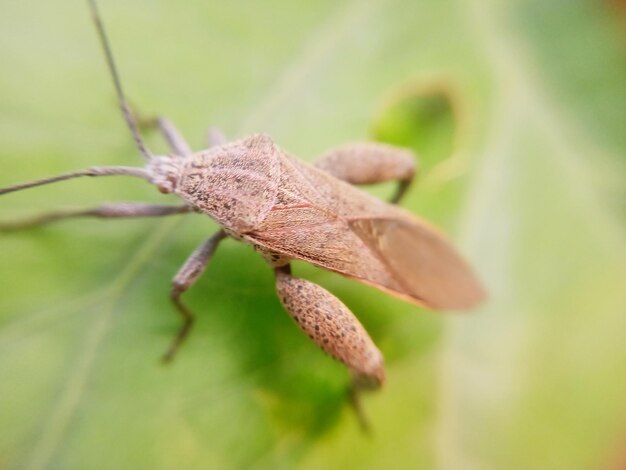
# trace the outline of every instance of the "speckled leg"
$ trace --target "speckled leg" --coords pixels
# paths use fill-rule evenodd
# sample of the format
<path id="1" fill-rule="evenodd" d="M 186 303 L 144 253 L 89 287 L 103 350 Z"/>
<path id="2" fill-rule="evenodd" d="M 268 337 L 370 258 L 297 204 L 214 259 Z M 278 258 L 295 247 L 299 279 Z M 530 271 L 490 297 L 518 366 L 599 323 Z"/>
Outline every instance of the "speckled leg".
<path id="1" fill-rule="evenodd" d="M 395 180 L 399 181 L 398 187 L 391 200 L 392 204 L 399 202 L 415 177 L 416 169 L 416 157 L 413 152 L 406 149 L 386 144 L 370 142 L 348 144 L 329 150 L 316 161 L 314 165 L 318 168 L 331 174 L 337 178 L 353 184 L 369 184 Z"/>
<path id="2" fill-rule="evenodd" d="M 289 265 L 275 269 L 277 293 L 283 305 L 299 326 L 316 344 L 329 354 L 346 365 L 353 375 L 354 383 L 357 388 L 375 388 L 383 384 L 384 378 L 384 368 L 382 355 L 356 317 L 340 300 L 321 287 L 309 281 L 293 277 L 290 273 Z"/>
<path id="3" fill-rule="evenodd" d="M 162 217 L 163 216 L 188 213 L 194 210 L 188 205 L 177 206 L 157 205 L 140 203 L 108 203 L 89 209 L 62 209 L 41 214 L 20 220 L 8 222 L 0 222 L 0 232 L 7 232 L 31 228 L 70 218 L 86 217 L 105 218 Z"/>
<path id="4" fill-rule="evenodd" d="M 220 230 L 196 249 L 185 262 L 176 275 L 172 283 L 170 297 L 176 308 L 183 320 L 183 325 L 172 342 L 169 348 L 162 358 L 163 362 L 169 362 L 174 356 L 176 352 L 188 334 L 193 322 L 193 314 L 180 299 L 181 295 L 194 284 L 204 271 L 211 257 L 221 240 L 228 235 L 222 230 Z"/>

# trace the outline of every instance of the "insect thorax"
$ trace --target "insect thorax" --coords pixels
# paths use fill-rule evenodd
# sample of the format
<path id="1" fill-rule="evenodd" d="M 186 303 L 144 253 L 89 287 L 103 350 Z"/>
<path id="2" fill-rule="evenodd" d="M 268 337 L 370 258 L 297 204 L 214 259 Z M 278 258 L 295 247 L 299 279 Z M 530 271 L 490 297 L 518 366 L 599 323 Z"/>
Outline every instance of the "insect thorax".
<path id="1" fill-rule="evenodd" d="M 279 171 L 278 150 L 269 137 L 262 135 L 255 135 L 244 139 L 197 153 L 187 158 L 176 185 L 174 192 L 230 230 L 241 233 L 253 230 L 265 217 L 274 203 L 278 185 Z"/>

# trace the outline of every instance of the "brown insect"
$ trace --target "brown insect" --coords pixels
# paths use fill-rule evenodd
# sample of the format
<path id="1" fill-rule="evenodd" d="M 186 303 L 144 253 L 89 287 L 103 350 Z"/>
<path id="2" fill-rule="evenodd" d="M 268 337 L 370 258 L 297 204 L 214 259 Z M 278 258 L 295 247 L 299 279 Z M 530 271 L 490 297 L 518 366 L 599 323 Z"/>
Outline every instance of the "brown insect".
<path id="1" fill-rule="evenodd" d="M 163 193 L 174 193 L 185 201 L 180 207 L 134 203 L 113 203 L 86 210 L 53 212 L 31 219 L 0 225 L 3 231 L 35 226 L 70 217 L 92 217 L 113 218 L 159 216 L 195 212 L 207 215 L 220 224 L 221 229 L 197 248 L 172 280 L 171 299 L 183 320 L 182 327 L 164 356 L 165 361 L 170 360 L 188 333 L 194 316 L 181 300 L 181 295 L 197 281 L 222 238 L 232 237 L 250 245 L 261 254 L 275 271 L 277 292 L 283 305 L 299 326 L 319 347 L 349 367 L 357 387 L 378 387 L 384 382 L 383 357 L 358 320 L 341 301 L 320 286 L 290 274 L 290 260 L 299 259 L 355 279 L 413 303 L 433 309 L 471 309 L 484 298 L 483 290 L 468 266 L 440 232 L 408 212 L 365 193 L 352 185 L 398 180 L 400 184 L 392 202 L 398 202 L 415 176 L 414 156 L 410 151 L 378 143 L 355 143 L 331 150 L 311 166 L 279 148 L 268 136 L 260 134 L 229 143 L 216 131 L 210 132 L 212 147 L 195 153 L 166 118 L 151 120 L 168 142 L 172 153 L 166 156 L 154 156 L 146 146 L 125 98 L 95 2 L 91 0 L 90 5 L 123 114 L 139 150 L 147 161 L 145 167 L 97 167 L 0 189 L 2 194 L 78 177 L 124 175 L 142 178 L 153 184 Z"/>

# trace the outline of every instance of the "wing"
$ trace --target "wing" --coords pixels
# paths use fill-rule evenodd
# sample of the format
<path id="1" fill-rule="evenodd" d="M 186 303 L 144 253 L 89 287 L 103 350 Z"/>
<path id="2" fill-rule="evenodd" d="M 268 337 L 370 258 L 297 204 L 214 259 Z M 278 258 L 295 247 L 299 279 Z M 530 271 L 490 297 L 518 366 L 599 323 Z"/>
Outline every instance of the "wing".
<path id="1" fill-rule="evenodd" d="M 373 218 L 355 219 L 349 223 L 353 231 L 371 251 L 380 258 L 390 276 L 402 289 L 396 290 L 394 286 L 382 284 L 378 287 L 390 289 L 400 296 L 407 296 L 417 302 L 436 309 L 466 309 L 474 307 L 485 298 L 484 290 L 468 265 L 440 232 L 414 217 L 406 217 L 392 218 Z M 359 273 L 365 277 L 359 278 L 364 282 L 371 282 L 367 277 L 367 273 Z"/>
<path id="2" fill-rule="evenodd" d="M 436 309 L 464 309 L 473 307 L 484 298 L 484 291 L 469 267 L 453 247 L 439 231 L 403 210 L 375 199 L 352 186 L 339 181 L 291 157 L 283 160 L 279 194 L 276 203 L 262 224 L 244 236 L 250 242 L 293 258 L 302 259 L 320 267 L 348 276 L 415 303 Z"/>

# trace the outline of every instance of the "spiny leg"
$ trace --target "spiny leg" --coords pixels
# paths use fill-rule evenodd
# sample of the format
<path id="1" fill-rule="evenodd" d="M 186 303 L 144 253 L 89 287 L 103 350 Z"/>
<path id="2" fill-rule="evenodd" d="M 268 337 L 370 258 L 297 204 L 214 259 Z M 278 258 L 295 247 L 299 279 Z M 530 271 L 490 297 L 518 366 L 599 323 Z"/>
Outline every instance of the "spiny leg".
<path id="1" fill-rule="evenodd" d="M 320 157 L 314 164 L 318 168 L 331 174 L 337 178 L 352 184 L 369 184 L 395 180 L 399 181 L 398 187 L 390 202 L 395 203 L 399 202 L 406 192 L 415 176 L 416 170 L 416 157 L 410 150 L 386 144 L 370 142 L 348 144 L 331 149 Z"/>
<path id="2" fill-rule="evenodd" d="M 219 242 L 228 235 L 222 230 L 219 231 L 197 248 L 185 262 L 173 279 L 170 297 L 178 312 L 182 316 L 183 323 L 178 333 L 162 358 L 162 362 L 168 362 L 172 360 L 176 352 L 188 334 L 194 319 L 193 314 L 180 299 L 181 295 L 194 284 L 204 271 Z"/>
<path id="3" fill-rule="evenodd" d="M 321 287 L 309 281 L 293 277 L 290 272 L 290 266 L 275 268 L 277 293 L 284 307 L 308 337 L 327 353 L 347 366 L 353 377 L 350 389 L 350 400 L 364 429 L 368 427 L 358 400 L 358 395 L 362 390 L 379 388 L 384 381 L 384 371 L 383 356 L 370 338 L 367 332 L 351 311 L 337 298 Z"/>
<path id="4" fill-rule="evenodd" d="M 5 222 L 0 222 L 0 232 L 7 232 L 20 230 L 35 227 L 70 218 L 87 217 L 106 218 L 158 217 L 171 215 L 189 213 L 194 209 L 187 205 L 176 206 L 158 205 L 139 203 L 108 203 L 89 209 L 62 209 L 41 214 L 31 217 L 15 221 Z"/>

